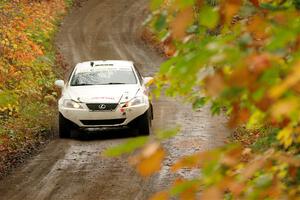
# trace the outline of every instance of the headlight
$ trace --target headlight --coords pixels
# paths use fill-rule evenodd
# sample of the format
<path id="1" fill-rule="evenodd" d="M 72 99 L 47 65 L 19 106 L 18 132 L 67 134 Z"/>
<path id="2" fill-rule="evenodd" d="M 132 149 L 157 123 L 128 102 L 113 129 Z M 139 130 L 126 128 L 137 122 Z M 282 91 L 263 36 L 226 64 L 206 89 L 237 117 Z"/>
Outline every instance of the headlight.
<path id="1" fill-rule="evenodd" d="M 136 96 L 138 97 L 134 97 L 133 99 L 129 101 L 127 105 L 130 107 L 130 106 L 141 105 L 139 104 L 144 104 L 145 102 L 144 96 Z"/>
<path id="2" fill-rule="evenodd" d="M 64 99 L 63 106 L 66 108 L 70 108 L 79 109 L 83 109 L 83 106 L 81 105 L 82 104 L 69 99 L 65 100 Z"/>

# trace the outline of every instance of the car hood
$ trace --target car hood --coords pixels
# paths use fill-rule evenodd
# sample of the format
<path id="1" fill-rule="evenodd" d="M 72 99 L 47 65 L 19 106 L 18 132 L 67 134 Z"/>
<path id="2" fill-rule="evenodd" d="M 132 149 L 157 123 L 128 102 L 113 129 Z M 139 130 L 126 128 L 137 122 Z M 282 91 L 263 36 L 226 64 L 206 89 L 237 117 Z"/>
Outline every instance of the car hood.
<path id="1" fill-rule="evenodd" d="M 71 86 L 67 88 L 65 92 L 71 99 L 82 102 L 87 103 L 113 103 L 124 102 L 134 98 L 138 91 L 140 87 L 139 86 L 135 84 L 136 85 L 123 84 L 125 85 L 106 85 L 84 86 Z"/>

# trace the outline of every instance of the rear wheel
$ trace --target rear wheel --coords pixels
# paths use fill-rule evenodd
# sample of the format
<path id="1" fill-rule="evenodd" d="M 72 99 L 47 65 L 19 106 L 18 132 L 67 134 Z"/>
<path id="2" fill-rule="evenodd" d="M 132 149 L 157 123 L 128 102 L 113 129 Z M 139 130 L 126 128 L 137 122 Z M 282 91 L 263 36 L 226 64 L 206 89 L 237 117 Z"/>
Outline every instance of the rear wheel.
<path id="1" fill-rule="evenodd" d="M 151 131 L 151 111 L 147 111 L 147 112 L 143 114 L 143 115 L 139 117 L 138 124 L 137 123 L 138 127 L 139 135 L 150 135 Z"/>
<path id="2" fill-rule="evenodd" d="M 71 130 L 72 126 L 71 122 L 65 118 L 63 116 L 60 112 L 59 115 L 59 137 L 62 138 L 70 138 L 71 134 Z"/>

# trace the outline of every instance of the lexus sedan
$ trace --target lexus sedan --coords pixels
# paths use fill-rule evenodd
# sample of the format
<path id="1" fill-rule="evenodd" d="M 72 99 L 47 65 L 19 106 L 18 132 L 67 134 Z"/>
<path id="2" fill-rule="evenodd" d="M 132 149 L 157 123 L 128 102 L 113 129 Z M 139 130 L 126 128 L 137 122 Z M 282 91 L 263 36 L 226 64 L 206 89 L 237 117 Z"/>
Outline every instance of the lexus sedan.
<path id="1" fill-rule="evenodd" d="M 59 118 L 59 136 L 62 138 L 68 138 L 71 134 L 71 130 L 75 128 L 84 129 L 115 128 L 130 127 L 138 129 L 139 134 L 150 134 L 151 126 L 151 121 L 153 118 L 153 112 L 152 105 L 149 98 L 149 92 L 148 83 L 152 81 L 152 77 L 143 77 L 135 67 L 132 61 L 111 61 L 91 61 L 78 63 L 73 70 L 68 81 L 66 83 L 62 80 L 55 81 L 55 85 L 62 89 L 62 95 L 58 102 Z"/>

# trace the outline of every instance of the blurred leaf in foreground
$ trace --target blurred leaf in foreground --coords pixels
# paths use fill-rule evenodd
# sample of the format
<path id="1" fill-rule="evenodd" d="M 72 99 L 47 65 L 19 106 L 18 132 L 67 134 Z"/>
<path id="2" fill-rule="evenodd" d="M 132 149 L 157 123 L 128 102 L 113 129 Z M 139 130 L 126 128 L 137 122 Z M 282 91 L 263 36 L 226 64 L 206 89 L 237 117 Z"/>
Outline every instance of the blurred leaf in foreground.
<path id="1" fill-rule="evenodd" d="M 180 130 L 180 127 L 178 126 L 176 127 L 171 129 L 160 131 L 159 130 L 156 134 L 156 138 L 160 140 L 165 140 L 175 136 L 176 135 L 177 135 Z"/>
<path id="2" fill-rule="evenodd" d="M 162 162 L 165 156 L 165 150 L 161 147 L 159 143 L 155 142 L 151 142 L 153 143 L 148 144 L 144 147 L 140 153 L 130 158 L 130 163 L 136 166 L 138 172 L 143 176 L 149 176 L 157 172 L 161 169 Z"/>
<path id="3" fill-rule="evenodd" d="M 112 147 L 108 149 L 104 152 L 104 155 L 112 157 L 121 156 L 119 155 L 127 154 L 131 153 L 139 148 L 140 148 L 147 143 L 148 139 L 148 137 L 136 137 L 138 138 L 130 139 L 126 142 L 117 146 L 113 147 Z"/>

